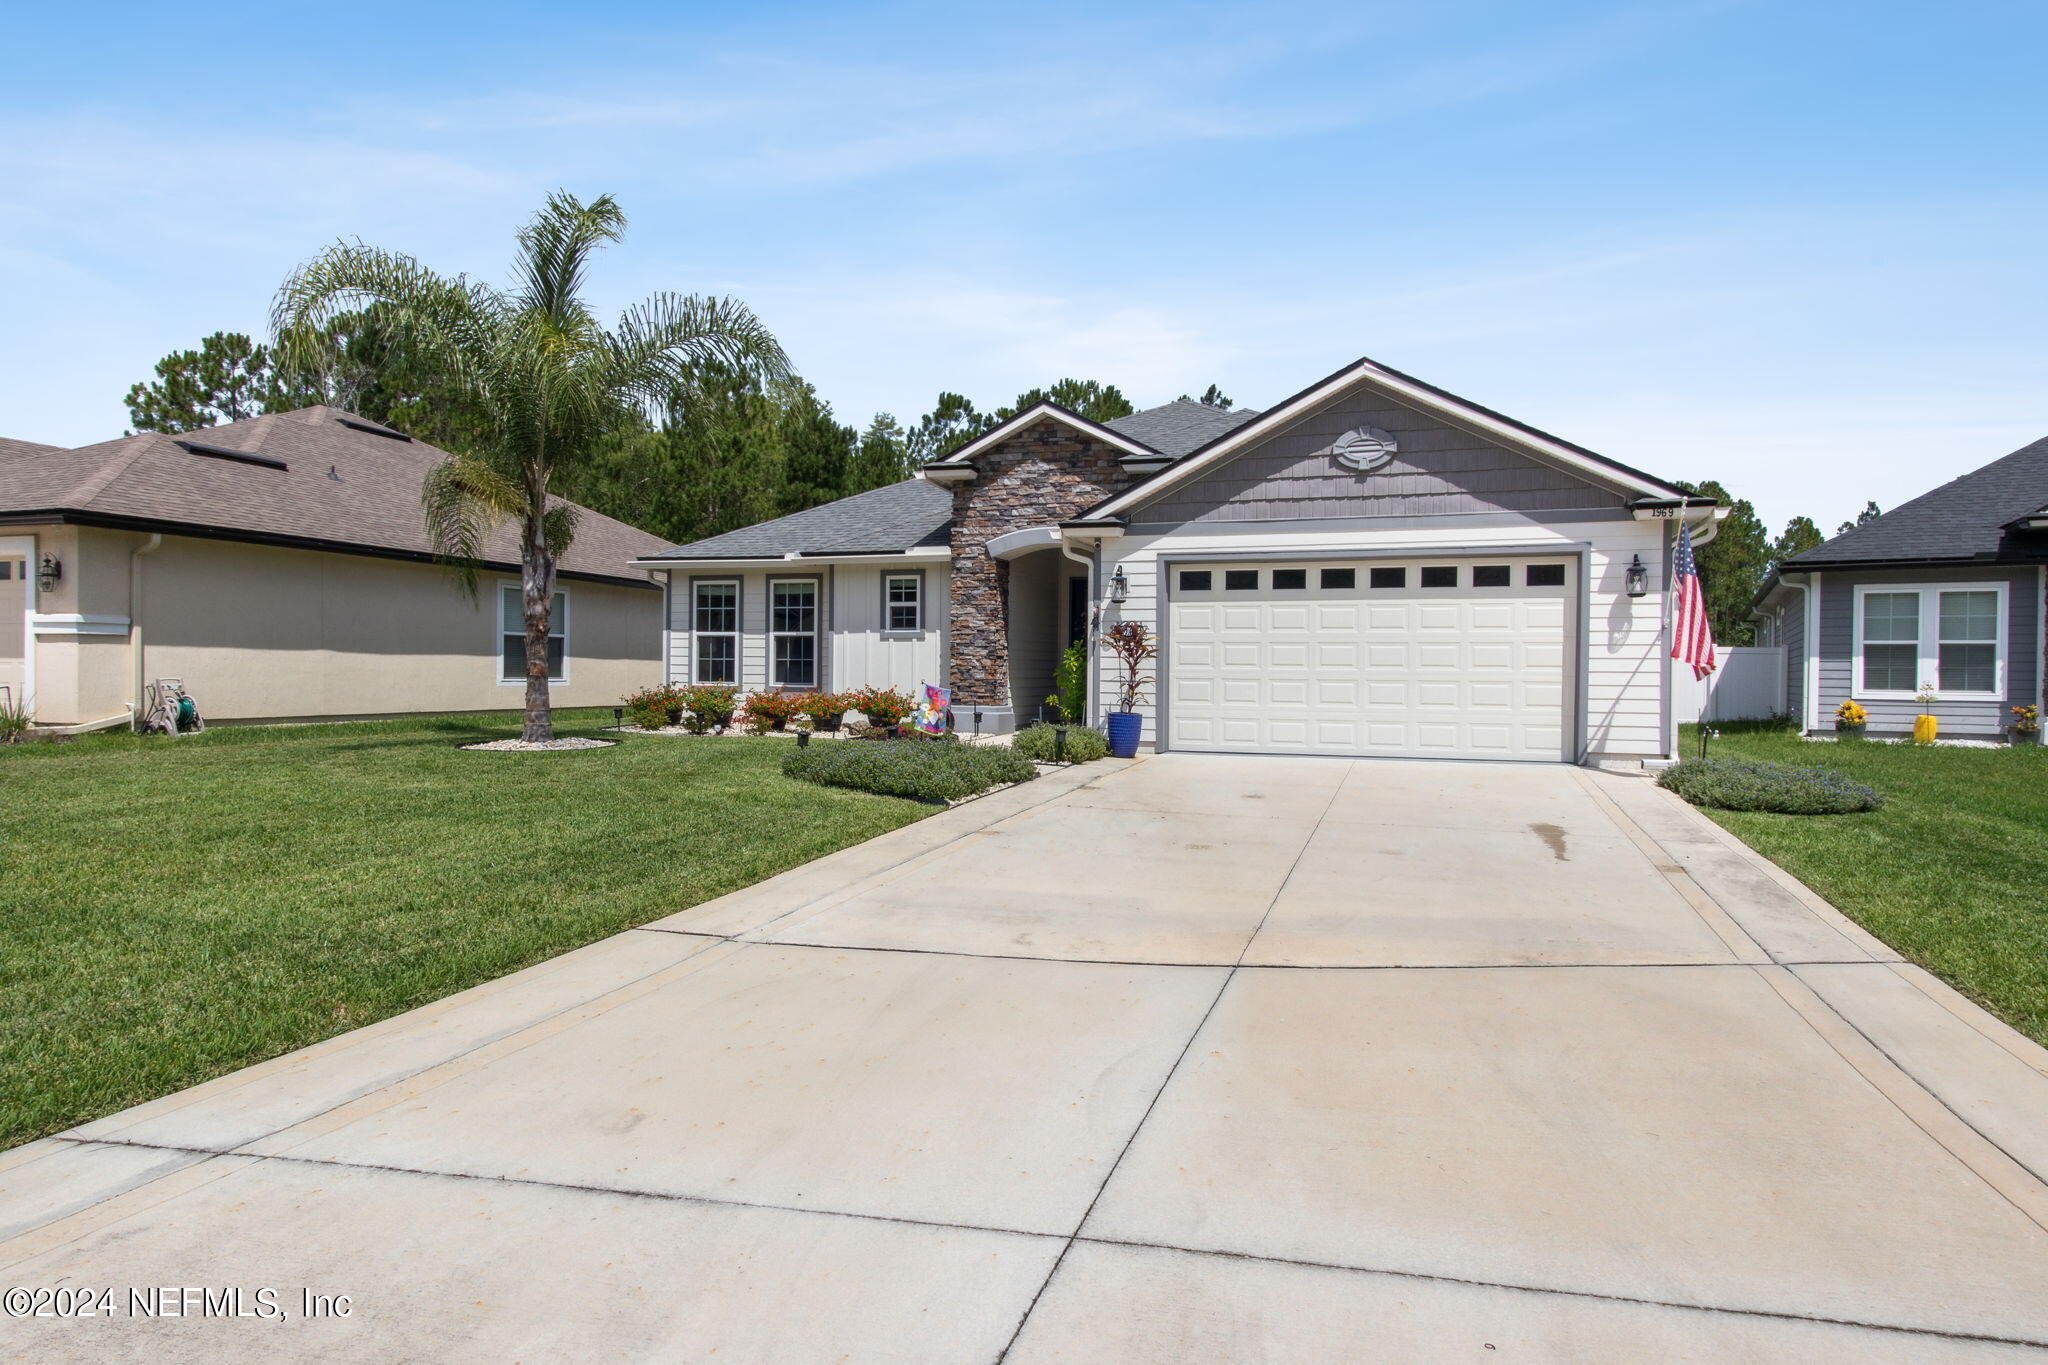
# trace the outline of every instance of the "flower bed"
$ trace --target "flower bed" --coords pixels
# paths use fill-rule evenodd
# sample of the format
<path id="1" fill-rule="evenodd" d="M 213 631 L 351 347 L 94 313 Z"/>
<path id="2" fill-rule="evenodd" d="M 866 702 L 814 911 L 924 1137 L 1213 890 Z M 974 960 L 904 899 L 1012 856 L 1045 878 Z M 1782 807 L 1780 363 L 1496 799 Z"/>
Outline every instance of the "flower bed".
<path id="1" fill-rule="evenodd" d="M 1011 748 L 966 744 L 951 740 L 919 738 L 872 742 L 850 741 L 813 742 L 784 756 L 783 774 L 814 783 L 931 802 L 948 802 L 975 795 L 992 787 L 1036 778 L 1038 772 L 1030 760 Z"/>
<path id="2" fill-rule="evenodd" d="M 1882 808 L 1884 797 L 1873 788 L 1854 782 L 1833 769 L 1740 760 L 1694 759 L 1677 764 L 1661 773 L 1658 783 L 1695 805 L 1735 811 L 1756 811 L 1789 814 L 1837 814 L 1873 811 Z"/>

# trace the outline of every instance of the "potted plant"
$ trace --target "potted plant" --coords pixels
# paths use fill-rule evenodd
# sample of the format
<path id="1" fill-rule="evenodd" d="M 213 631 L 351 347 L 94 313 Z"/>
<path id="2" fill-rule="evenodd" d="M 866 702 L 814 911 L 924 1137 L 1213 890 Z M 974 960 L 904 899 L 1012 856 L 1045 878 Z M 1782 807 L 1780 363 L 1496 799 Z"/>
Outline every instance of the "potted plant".
<path id="1" fill-rule="evenodd" d="M 803 693 L 765 691 L 752 694 L 747 700 L 743 716 L 744 721 L 758 734 L 785 730 L 790 720 L 801 714 Z"/>
<path id="2" fill-rule="evenodd" d="M 683 723 L 692 734 L 703 734 L 724 730 L 731 723 L 737 704 L 737 689 L 730 686 L 703 684 L 683 689 L 681 701 L 685 716 Z"/>
<path id="3" fill-rule="evenodd" d="M 2011 742 L 2016 745 L 2037 745 L 2041 743 L 2040 708 L 2034 705 L 2024 705 L 2011 708 L 2014 719 L 2011 728 Z"/>
<path id="4" fill-rule="evenodd" d="M 679 716 L 681 703 L 677 688 L 670 683 L 629 693 L 620 704 L 633 725 L 644 730 L 658 730 L 675 723 Z"/>
<path id="5" fill-rule="evenodd" d="M 895 689 L 869 687 L 848 694 L 846 699 L 851 709 L 858 711 L 869 724 L 868 735 L 883 738 L 894 736 L 898 731 L 902 721 L 914 710 L 914 701 L 909 695 Z"/>
<path id="6" fill-rule="evenodd" d="M 1109 627 L 1102 637 L 1123 672 L 1118 683 L 1117 710 L 1105 717 L 1111 755 L 1126 758 L 1134 757 L 1142 732 L 1142 717 L 1136 709 L 1142 702 L 1145 689 L 1153 682 L 1153 676 L 1144 672 L 1144 665 L 1158 654 L 1150 631 L 1139 621 L 1121 621 Z"/>
<path id="7" fill-rule="evenodd" d="M 1835 713 L 1835 730 L 1839 738 L 1846 740 L 1859 740 L 1864 737 L 1868 719 L 1867 711 L 1853 700 L 1844 700 Z"/>
<path id="8" fill-rule="evenodd" d="M 837 693 L 819 691 L 805 694 L 800 703 L 801 714 L 810 719 L 817 730 L 829 733 L 839 730 L 848 707 L 847 697 Z"/>
<path id="9" fill-rule="evenodd" d="M 1917 694 L 1917 700 L 1922 704 L 1922 714 L 1915 718 L 1913 729 L 1913 743 L 1929 746 L 1935 742 L 1938 732 L 1938 718 L 1931 713 L 1931 707 L 1939 699 L 1932 683 L 1923 682 Z"/>

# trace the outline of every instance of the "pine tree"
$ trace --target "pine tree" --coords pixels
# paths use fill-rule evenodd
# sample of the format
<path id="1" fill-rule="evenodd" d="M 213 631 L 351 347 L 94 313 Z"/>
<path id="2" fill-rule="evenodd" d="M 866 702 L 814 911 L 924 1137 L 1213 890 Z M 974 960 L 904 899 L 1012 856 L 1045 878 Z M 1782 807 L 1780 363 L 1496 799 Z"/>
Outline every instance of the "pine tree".
<path id="1" fill-rule="evenodd" d="M 156 383 L 133 385 L 125 399 L 134 430 L 176 434 L 304 405 L 290 402 L 268 349 L 244 334 L 218 332 L 203 339 L 198 350 L 175 352 L 155 364 Z"/>
<path id="2" fill-rule="evenodd" d="M 940 394 L 933 410 L 922 417 L 907 439 L 913 462 L 919 465 L 941 459 L 983 434 L 997 423 L 995 416 L 981 414 L 968 398 L 949 391 Z"/>
<path id="3" fill-rule="evenodd" d="M 1804 516 L 1796 516 L 1790 520 L 1772 546 L 1772 563 L 1777 564 L 1821 545 L 1825 538 L 1811 519 Z"/>
<path id="4" fill-rule="evenodd" d="M 711 536 L 773 518 L 781 513 L 787 461 L 781 437 L 781 410 L 752 378 L 720 367 L 706 367 L 679 400 L 662 433 L 672 444 L 669 475 L 674 480 L 679 542 Z"/>
<path id="5" fill-rule="evenodd" d="M 779 505 L 783 513 L 799 511 L 837 499 L 848 491 L 848 478 L 859 440 L 854 428 L 840 425 L 834 420 L 829 405 L 819 400 L 812 385 L 799 379 L 788 388 L 779 420 L 779 441 L 785 457 L 785 473 Z"/>
<path id="6" fill-rule="evenodd" d="M 1869 500 L 1862 511 L 1858 513 L 1853 521 L 1845 521 L 1839 525 L 1836 534 L 1841 535 L 1879 517 L 1881 513 L 1878 504 L 1873 500 Z"/>
<path id="7" fill-rule="evenodd" d="M 1234 406 L 1234 401 L 1223 394 L 1219 386 L 1212 383 L 1198 399 L 1184 393 L 1175 401 L 1188 402 L 1198 402 L 1204 405 L 1227 410 Z"/>
<path id="8" fill-rule="evenodd" d="M 846 491 L 850 494 L 886 486 L 910 477 L 913 472 L 907 439 L 896 419 L 890 414 L 878 412 L 860 439 L 857 452 L 849 469 Z"/>
<path id="9" fill-rule="evenodd" d="M 1713 498 L 1730 510 L 1712 541 L 1696 547 L 1696 559 L 1716 642 L 1724 647 L 1747 645 L 1753 641 L 1754 626 L 1749 617 L 1750 603 L 1774 556 L 1768 532 L 1747 500 L 1735 499 L 1717 482 L 1709 480 L 1698 484 L 1678 484 L 1688 493 Z"/>
<path id="10" fill-rule="evenodd" d="M 1094 422 L 1105 423 L 1136 411 L 1129 399 L 1115 385 L 1102 385 L 1099 381 L 1065 378 L 1048 387 L 1035 388 L 1020 394 L 1012 405 L 997 410 L 995 420 L 1007 420 L 1041 401 L 1054 403 Z"/>

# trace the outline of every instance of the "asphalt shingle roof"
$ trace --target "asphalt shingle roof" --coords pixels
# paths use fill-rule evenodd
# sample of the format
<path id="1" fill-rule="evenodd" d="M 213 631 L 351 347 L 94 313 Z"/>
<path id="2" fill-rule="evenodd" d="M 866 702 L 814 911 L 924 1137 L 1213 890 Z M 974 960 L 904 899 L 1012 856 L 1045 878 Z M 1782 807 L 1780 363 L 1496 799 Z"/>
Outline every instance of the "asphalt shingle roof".
<path id="1" fill-rule="evenodd" d="M 1178 458 L 1210 442 L 1259 415 L 1258 410 L 1246 408 L 1227 410 L 1184 399 L 1111 420 L 1102 424 L 1122 435 L 1141 442 L 1166 455 Z"/>
<path id="2" fill-rule="evenodd" d="M 50 454 L 60 451 L 63 447 L 53 446 L 12 438 L 0 437 L 0 460 Z"/>
<path id="3" fill-rule="evenodd" d="M 1940 560 L 2035 562 L 2048 559 L 2048 532 L 2005 529 L 2009 524 L 2048 505 L 2048 438 L 2044 438 L 1933 490 L 1782 564 L 1781 569 L 1795 571 L 1842 565 Z"/>
<path id="4" fill-rule="evenodd" d="M 642 557 L 678 560 L 776 558 L 791 554 L 876 553 L 950 544 L 952 493 L 928 481 L 913 478 L 799 512 Z"/>
<path id="5" fill-rule="evenodd" d="M 644 557 L 670 560 L 765 559 L 797 554 L 885 553 L 950 544 L 952 492 L 928 481 L 915 478 Z M 1177 401 L 1102 424 L 1176 459 L 1259 415 L 1252 409 L 1223 410 L 1192 401 Z"/>
<path id="6" fill-rule="evenodd" d="M 423 442 L 390 439 L 343 425 L 340 419 L 364 420 L 335 408 L 316 406 L 173 436 L 150 432 L 69 450 L 0 442 L 0 514 L 52 511 L 183 525 L 192 528 L 422 555 L 432 554 L 420 505 L 425 474 L 447 455 Z M 646 581 L 630 562 L 665 546 L 662 538 L 583 508 L 576 536 L 560 567 L 567 572 Z M 484 558 L 494 565 L 516 565 L 519 559 L 515 527 L 500 526 L 487 543 Z M 286 463 L 282 469 L 195 454 L 178 442 L 191 441 L 265 456 Z"/>

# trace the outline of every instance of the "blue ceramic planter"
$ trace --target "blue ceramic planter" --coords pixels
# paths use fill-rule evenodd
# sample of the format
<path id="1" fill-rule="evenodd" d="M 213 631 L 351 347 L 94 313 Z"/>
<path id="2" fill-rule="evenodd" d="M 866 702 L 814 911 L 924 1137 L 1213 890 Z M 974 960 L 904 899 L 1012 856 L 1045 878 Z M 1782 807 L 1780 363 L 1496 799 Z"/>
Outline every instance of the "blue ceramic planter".
<path id="1" fill-rule="evenodd" d="M 1141 737 L 1143 718 L 1138 712 L 1112 712 L 1107 716 L 1105 729 L 1111 755 L 1126 758 L 1134 757 Z"/>

